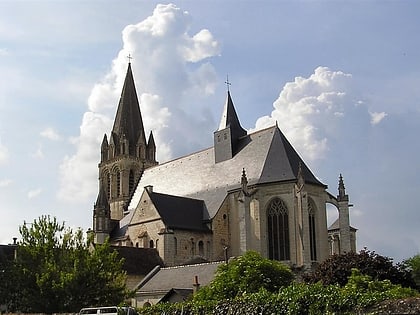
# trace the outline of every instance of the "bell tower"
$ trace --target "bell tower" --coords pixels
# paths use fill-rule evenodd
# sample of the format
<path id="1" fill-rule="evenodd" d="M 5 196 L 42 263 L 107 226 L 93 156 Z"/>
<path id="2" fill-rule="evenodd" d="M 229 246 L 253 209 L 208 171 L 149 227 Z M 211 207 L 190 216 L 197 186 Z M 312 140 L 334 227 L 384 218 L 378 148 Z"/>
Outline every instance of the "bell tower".
<path id="1" fill-rule="evenodd" d="M 103 234 L 111 231 L 115 223 L 122 219 L 144 169 L 158 164 L 155 158 L 156 150 L 153 134 L 151 131 L 147 142 L 145 134 L 137 95 L 130 62 L 129 62 L 127 71 L 115 118 L 113 127 L 109 137 L 105 134 L 101 145 L 101 160 L 99 164 L 99 192 L 98 201 L 100 198 L 102 204 L 108 203 L 109 211 L 94 211 L 94 231 L 96 235 L 99 232 Z M 96 217 L 100 212 L 102 216 L 106 213 L 107 220 L 100 220 Z M 107 226 L 100 226 L 99 222 L 108 222 Z M 103 235 L 100 239 L 104 239 Z"/>
<path id="2" fill-rule="evenodd" d="M 220 124 L 218 130 L 214 132 L 214 140 L 215 162 L 217 163 L 225 161 L 232 158 L 237 152 L 238 143 L 239 139 L 247 134 L 247 130 L 243 129 L 239 121 L 229 90 L 228 91 L 226 101 L 223 112 Z"/>

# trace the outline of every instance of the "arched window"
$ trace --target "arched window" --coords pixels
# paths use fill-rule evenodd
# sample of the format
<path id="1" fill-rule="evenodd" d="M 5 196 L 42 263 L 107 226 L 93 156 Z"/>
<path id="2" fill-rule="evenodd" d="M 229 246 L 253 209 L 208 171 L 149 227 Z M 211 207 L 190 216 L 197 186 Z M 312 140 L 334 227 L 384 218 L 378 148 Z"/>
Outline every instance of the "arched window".
<path id="1" fill-rule="evenodd" d="M 275 198 L 269 203 L 267 211 L 268 221 L 268 240 L 269 258 L 276 260 L 290 260 L 290 244 L 289 233 L 288 210 L 283 200 L 279 198 Z"/>
<path id="2" fill-rule="evenodd" d="M 316 225 L 315 214 L 316 216 L 315 210 L 315 206 L 313 200 L 309 198 L 308 201 L 308 205 L 309 225 L 310 247 L 310 256 L 312 261 L 313 261 L 317 260 L 316 243 Z"/>
<path id="3" fill-rule="evenodd" d="M 107 196 L 108 200 L 110 199 L 111 187 L 111 175 L 109 172 L 107 175 Z"/>
<path id="4" fill-rule="evenodd" d="M 200 240 L 198 243 L 198 246 L 199 256 L 204 257 L 204 245 L 203 241 Z"/>
<path id="5" fill-rule="evenodd" d="M 129 193 L 131 194 L 133 192 L 134 186 L 134 171 L 132 170 L 130 170 L 129 177 Z"/>
<path id="6" fill-rule="evenodd" d="M 121 194 L 121 190 L 120 192 L 121 186 L 121 178 L 119 170 L 117 172 L 116 184 L 117 188 L 116 189 L 117 193 L 117 197 L 119 197 Z"/>
<path id="7" fill-rule="evenodd" d="M 154 244 L 153 240 L 150 240 L 149 242 L 149 246 L 150 248 L 154 248 Z"/>
<path id="8" fill-rule="evenodd" d="M 191 238 L 191 256 L 194 256 L 195 254 L 195 245 L 194 238 Z"/>

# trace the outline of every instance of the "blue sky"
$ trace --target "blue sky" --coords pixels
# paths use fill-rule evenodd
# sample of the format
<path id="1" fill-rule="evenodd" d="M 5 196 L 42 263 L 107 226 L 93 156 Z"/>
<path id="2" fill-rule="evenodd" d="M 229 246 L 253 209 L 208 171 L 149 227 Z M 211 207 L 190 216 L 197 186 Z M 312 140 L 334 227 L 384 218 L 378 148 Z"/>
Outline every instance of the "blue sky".
<path id="1" fill-rule="evenodd" d="M 0 243 L 7 244 L 18 234 L 18 226 L 46 214 L 55 216 L 69 227 L 88 229 L 91 225 L 93 204 L 96 200 L 100 141 L 105 133 L 109 134 L 127 66 L 127 54 L 133 55 L 132 64 L 146 132 L 153 131 L 158 149 L 157 158 L 161 162 L 211 146 L 213 132 L 217 128 L 226 95 L 225 77 L 229 75 L 231 93 L 243 127 L 251 131 L 277 123 L 314 173 L 326 184 L 332 194 L 337 194 L 338 177 L 342 172 L 351 203 L 351 224 L 358 229 L 358 248 L 367 248 L 400 261 L 420 252 L 420 213 L 416 197 L 420 192 L 419 140 L 420 126 L 420 23 L 418 17 L 420 3 L 412 1 L 181 1 L 172 4 L 151 1 L 11 1 L 0 1 L 0 210 L 1 216 Z M 335 210 L 328 210 L 333 219 Z"/>

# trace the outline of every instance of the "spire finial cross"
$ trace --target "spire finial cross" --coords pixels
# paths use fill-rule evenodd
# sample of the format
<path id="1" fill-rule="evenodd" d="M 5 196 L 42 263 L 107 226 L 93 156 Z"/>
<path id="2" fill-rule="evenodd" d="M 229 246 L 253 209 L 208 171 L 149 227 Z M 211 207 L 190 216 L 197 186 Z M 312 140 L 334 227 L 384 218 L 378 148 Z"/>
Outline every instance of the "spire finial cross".
<path id="1" fill-rule="evenodd" d="M 127 57 L 129 63 L 130 65 L 131 61 L 133 58 L 130 53 L 129 53 Z"/>
<path id="2" fill-rule="evenodd" d="M 228 76 L 227 74 L 227 78 L 225 82 L 225 83 L 227 86 L 227 90 L 229 93 L 231 82 L 230 84 Z"/>

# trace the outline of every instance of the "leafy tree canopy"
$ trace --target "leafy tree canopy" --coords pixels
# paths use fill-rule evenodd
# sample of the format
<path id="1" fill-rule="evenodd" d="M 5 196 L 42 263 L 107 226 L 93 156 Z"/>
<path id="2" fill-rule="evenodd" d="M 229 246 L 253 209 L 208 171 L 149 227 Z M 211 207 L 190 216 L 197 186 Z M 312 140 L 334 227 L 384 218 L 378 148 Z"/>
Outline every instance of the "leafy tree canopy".
<path id="1" fill-rule="evenodd" d="M 315 271 L 304 276 L 304 281 L 313 283 L 320 281 L 325 285 L 332 284 L 338 284 L 342 286 L 346 285 L 353 268 L 357 269 L 364 275 L 370 276 L 374 280 L 389 280 L 394 284 L 398 284 L 404 287 L 408 287 L 415 288 L 415 284 L 409 270 L 405 264 L 393 264 L 392 258 L 382 256 L 365 248 L 358 253 L 354 252 L 350 252 L 338 255 L 333 255 L 319 265 Z"/>
<path id="2" fill-rule="evenodd" d="M 214 280 L 206 287 L 200 289 L 194 297 L 194 300 L 217 300 L 233 298 L 240 295 L 257 292 L 261 289 L 265 289 L 270 292 L 277 292 L 281 287 L 289 285 L 292 281 L 294 277 L 289 267 L 277 261 L 270 260 L 262 257 L 257 252 L 249 251 L 242 256 L 230 260 L 227 264 L 223 264 L 219 266 Z"/>
<path id="3" fill-rule="evenodd" d="M 411 272 L 413 278 L 417 286 L 417 289 L 420 289 L 420 254 L 418 254 L 408 259 L 404 262 L 409 268 Z"/>
<path id="4" fill-rule="evenodd" d="M 2 295 L 0 299 L 0 304 L 6 304 L 9 311 L 14 311 L 38 313 L 78 312 L 82 307 L 109 304 L 113 305 L 121 303 L 129 294 L 125 285 L 126 274 L 122 269 L 123 260 L 119 258 L 117 252 L 111 250 L 108 243 L 93 246 L 90 241 L 84 238 L 82 230 L 73 231 L 49 216 L 43 216 L 29 225 L 25 224 L 20 227 L 21 240 L 18 244 L 16 259 L 11 261 L 3 271 Z"/>

